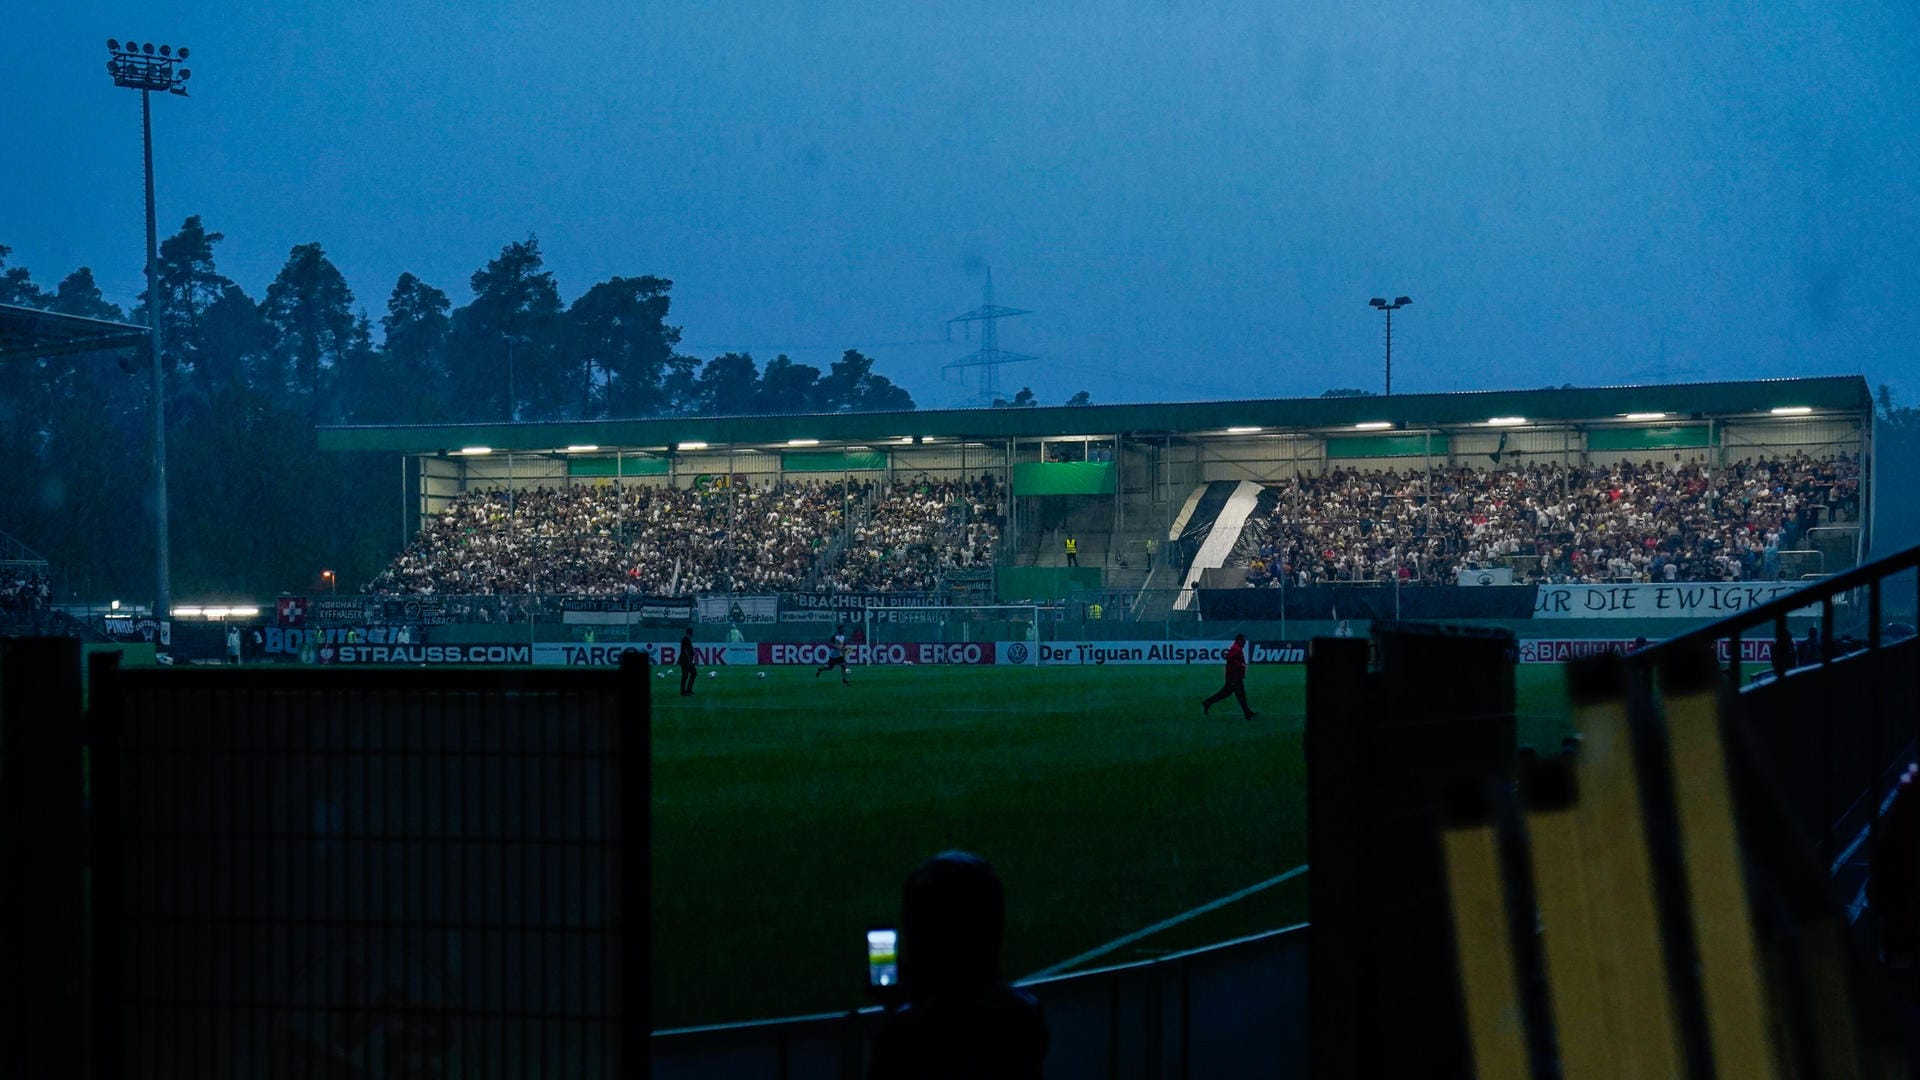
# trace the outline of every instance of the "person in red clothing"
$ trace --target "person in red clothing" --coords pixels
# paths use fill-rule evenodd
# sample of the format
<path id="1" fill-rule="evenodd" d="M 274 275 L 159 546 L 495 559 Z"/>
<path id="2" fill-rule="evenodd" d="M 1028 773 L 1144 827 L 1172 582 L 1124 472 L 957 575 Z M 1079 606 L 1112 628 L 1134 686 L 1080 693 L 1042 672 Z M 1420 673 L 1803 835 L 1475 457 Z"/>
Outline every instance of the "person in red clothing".
<path id="1" fill-rule="evenodd" d="M 1225 699 L 1230 695 L 1236 698 L 1246 719 L 1254 719 L 1258 714 L 1250 708 L 1244 687 L 1246 670 L 1245 647 L 1245 634 L 1237 634 L 1226 655 L 1225 666 L 1225 683 L 1219 691 L 1203 701 L 1203 714 L 1209 713 L 1211 706 Z"/>

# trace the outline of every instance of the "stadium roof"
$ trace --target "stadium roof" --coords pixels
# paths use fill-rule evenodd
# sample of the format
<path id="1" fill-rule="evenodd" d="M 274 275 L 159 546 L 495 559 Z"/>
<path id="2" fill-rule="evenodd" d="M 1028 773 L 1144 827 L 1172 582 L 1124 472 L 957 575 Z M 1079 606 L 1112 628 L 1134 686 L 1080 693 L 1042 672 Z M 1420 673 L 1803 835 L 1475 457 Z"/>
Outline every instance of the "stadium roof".
<path id="1" fill-rule="evenodd" d="M 24 360 L 59 355 L 125 348 L 145 344 L 148 335 L 147 327 L 74 316 L 14 305 L 0 305 L 0 361 Z"/>
<path id="2" fill-rule="evenodd" d="M 662 449 L 693 441 L 710 446 L 777 447 L 801 438 L 824 445 L 899 441 L 904 438 L 965 439 L 1039 438 L 1124 432 L 1135 436 L 1232 434 L 1229 429 L 1259 429 L 1265 432 L 1328 432 L 1374 424 L 1414 430 L 1479 428 L 1495 418 L 1549 425 L 1700 419 L 1756 419 L 1781 408 L 1829 414 L 1859 414 L 1872 409 L 1871 395 L 1863 376 L 1574 389 L 1515 390 L 1351 398 L 1262 399 L 1230 401 L 756 416 L 682 417 L 635 420 L 322 427 L 318 431 L 318 448 L 330 451 L 392 451 L 426 455 L 483 445 L 496 450 L 542 452 L 571 447 Z"/>

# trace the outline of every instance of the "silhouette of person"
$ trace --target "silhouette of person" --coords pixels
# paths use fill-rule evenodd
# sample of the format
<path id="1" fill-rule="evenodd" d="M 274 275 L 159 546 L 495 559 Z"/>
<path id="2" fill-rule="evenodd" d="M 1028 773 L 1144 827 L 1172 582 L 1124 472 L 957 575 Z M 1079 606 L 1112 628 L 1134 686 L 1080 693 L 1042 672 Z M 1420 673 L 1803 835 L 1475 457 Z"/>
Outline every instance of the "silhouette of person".
<path id="1" fill-rule="evenodd" d="M 681 687 L 680 692 L 683 697 L 693 695 L 697 676 L 696 655 L 689 627 L 683 633 L 678 652 L 678 662 L 681 672 Z"/>
<path id="2" fill-rule="evenodd" d="M 910 874 L 903 889 L 900 970 L 906 1005 L 894 1013 L 874 1039 L 867 1080 L 973 1080 L 986 1077 L 1026 1080 L 1042 1077 L 1050 1034 L 1036 1000 L 1006 983 L 999 967 L 1006 905 L 1002 883 L 989 863 L 975 854 L 954 850 L 935 855 Z"/>
<path id="3" fill-rule="evenodd" d="M 1254 719 L 1258 714 L 1250 708 L 1244 687 L 1246 672 L 1245 646 L 1246 639 L 1244 633 L 1236 635 L 1226 654 L 1225 665 L 1225 681 L 1221 690 L 1203 700 L 1203 715 L 1209 713 L 1212 706 L 1230 696 L 1234 697 L 1240 706 L 1246 719 Z"/>

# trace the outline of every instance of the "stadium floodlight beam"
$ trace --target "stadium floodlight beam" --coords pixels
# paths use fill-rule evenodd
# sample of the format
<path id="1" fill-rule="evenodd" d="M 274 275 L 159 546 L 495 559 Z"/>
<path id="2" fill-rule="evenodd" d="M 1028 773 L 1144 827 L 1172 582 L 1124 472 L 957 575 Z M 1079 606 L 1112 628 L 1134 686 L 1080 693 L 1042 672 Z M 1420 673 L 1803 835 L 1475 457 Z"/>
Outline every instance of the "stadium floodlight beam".
<path id="1" fill-rule="evenodd" d="M 151 93 L 157 91 L 184 97 L 191 71 L 174 66 L 187 58 L 188 50 L 162 46 L 156 56 L 154 46 L 108 38 L 109 55 L 108 70 L 116 86 L 140 91 L 143 135 L 148 320 L 152 375 L 152 446 L 156 543 L 156 613 L 171 613 L 169 526 L 166 468 L 165 413 L 165 388 L 162 361 L 162 346 L 150 102 Z"/>
<path id="2" fill-rule="evenodd" d="M 1369 305 L 1382 311 L 1385 316 L 1386 335 L 1385 340 L 1385 379 L 1384 396 L 1391 396 L 1391 335 L 1392 313 L 1396 310 L 1412 303 L 1411 298 L 1406 296 L 1398 296 L 1390 303 L 1383 298 L 1376 297 L 1369 300 Z"/>

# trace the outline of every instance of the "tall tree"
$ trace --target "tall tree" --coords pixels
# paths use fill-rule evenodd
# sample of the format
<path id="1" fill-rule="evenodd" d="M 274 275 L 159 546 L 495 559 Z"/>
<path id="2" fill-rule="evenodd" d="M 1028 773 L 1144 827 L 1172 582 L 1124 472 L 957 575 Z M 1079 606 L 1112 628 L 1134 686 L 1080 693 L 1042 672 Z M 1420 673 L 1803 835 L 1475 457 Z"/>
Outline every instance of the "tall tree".
<path id="1" fill-rule="evenodd" d="M 913 409 L 914 405 L 910 395 L 887 378 L 872 372 L 874 361 L 857 350 L 849 349 L 832 365 L 828 374 L 821 380 L 819 407 L 826 411 L 888 411 Z"/>
<path id="2" fill-rule="evenodd" d="M 697 379 L 698 395 L 697 412 L 706 415 L 739 415 L 756 413 L 759 400 L 759 389 L 756 363 L 749 354 L 727 353 L 713 359 L 706 364 Z"/>
<path id="3" fill-rule="evenodd" d="M 340 419 L 357 423 L 392 422 L 405 418 L 394 412 L 395 396 L 402 388 L 395 382 L 385 354 L 375 347 L 372 334 L 373 324 L 364 310 L 355 317 L 337 371 L 335 399 Z"/>
<path id="4" fill-rule="evenodd" d="M 274 332 L 263 311 L 239 286 L 229 283 L 202 318 L 203 354 L 196 370 L 197 387 L 210 409 L 230 408 L 254 397 L 277 397 L 284 382 L 284 371 L 274 353 Z"/>
<path id="5" fill-rule="evenodd" d="M 446 419 L 445 394 L 447 379 L 446 350 L 451 323 L 448 314 L 451 304 L 446 293 L 408 273 L 401 273 L 387 301 L 387 313 L 379 320 L 383 335 L 384 372 L 389 390 L 381 419 L 419 422 Z"/>
<path id="6" fill-rule="evenodd" d="M 33 307 L 43 307 L 46 302 L 46 294 L 32 282 L 30 271 L 23 267 L 6 267 L 6 260 L 13 250 L 5 245 L 0 245 L 0 304 Z"/>
<path id="7" fill-rule="evenodd" d="M 766 364 L 761 376 L 756 412 L 764 414 L 789 414 L 819 411 L 821 371 L 812 365 L 798 364 L 782 353 Z"/>
<path id="8" fill-rule="evenodd" d="M 220 232 L 206 232 L 200 215 L 186 217 L 180 231 L 159 243 L 158 272 L 162 308 L 160 322 L 163 347 L 162 362 L 169 375 L 185 370 L 190 376 L 204 346 L 202 322 L 205 314 L 233 282 L 218 272 L 213 248 L 225 238 Z M 151 325 L 147 296 L 144 291 L 132 311 L 134 322 Z"/>
<path id="9" fill-rule="evenodd" d="M 79 267 L 59 283 L 48 305 L 50 309 L 60 313 L 106 321 L 123 321 L 125 316 L 121 308 L 105 299 L 89 267 Z"/>
<path id="10" fill-rule="evenodd" d="M 328 259 L 319 243 L 296 245 L 265 294 L 264 311 L 275 333 L 275 353 L 288 378 L 288 388 L 304 399 L 304 413 L 313 423 L 333 417 L 335 410 L 327 409 L 323 386 L 351 345 L 354 323 L 351 311 L 353 295 L 340 271 Z"/>
<path id="11" fill-rule="evenodd" d="M 561 353 L 562 307 L 552 273 L 545 271 L 536 236 L 509 244 L 470 279 L 474 300 L 454 314 L 449 356 L 456 418 L 464 420 L 545 419 L 561 415 L 562 405 L 574 403 L 559 362 Z"/>
<path id="12" fill-rule="evenodd" d="M 567 314 L 566 354 L 576 368 L 578 415 L 582 417 L 647 417 L 665 412 L 668 397 L 667 382 L 679 366 L 692 363 L 675 352 L 682 330 L 667 323 L 672 282 L 664 277 L 645 276 L 633 278 L 617 277 L 594 285 L 573 303 Z"/>

